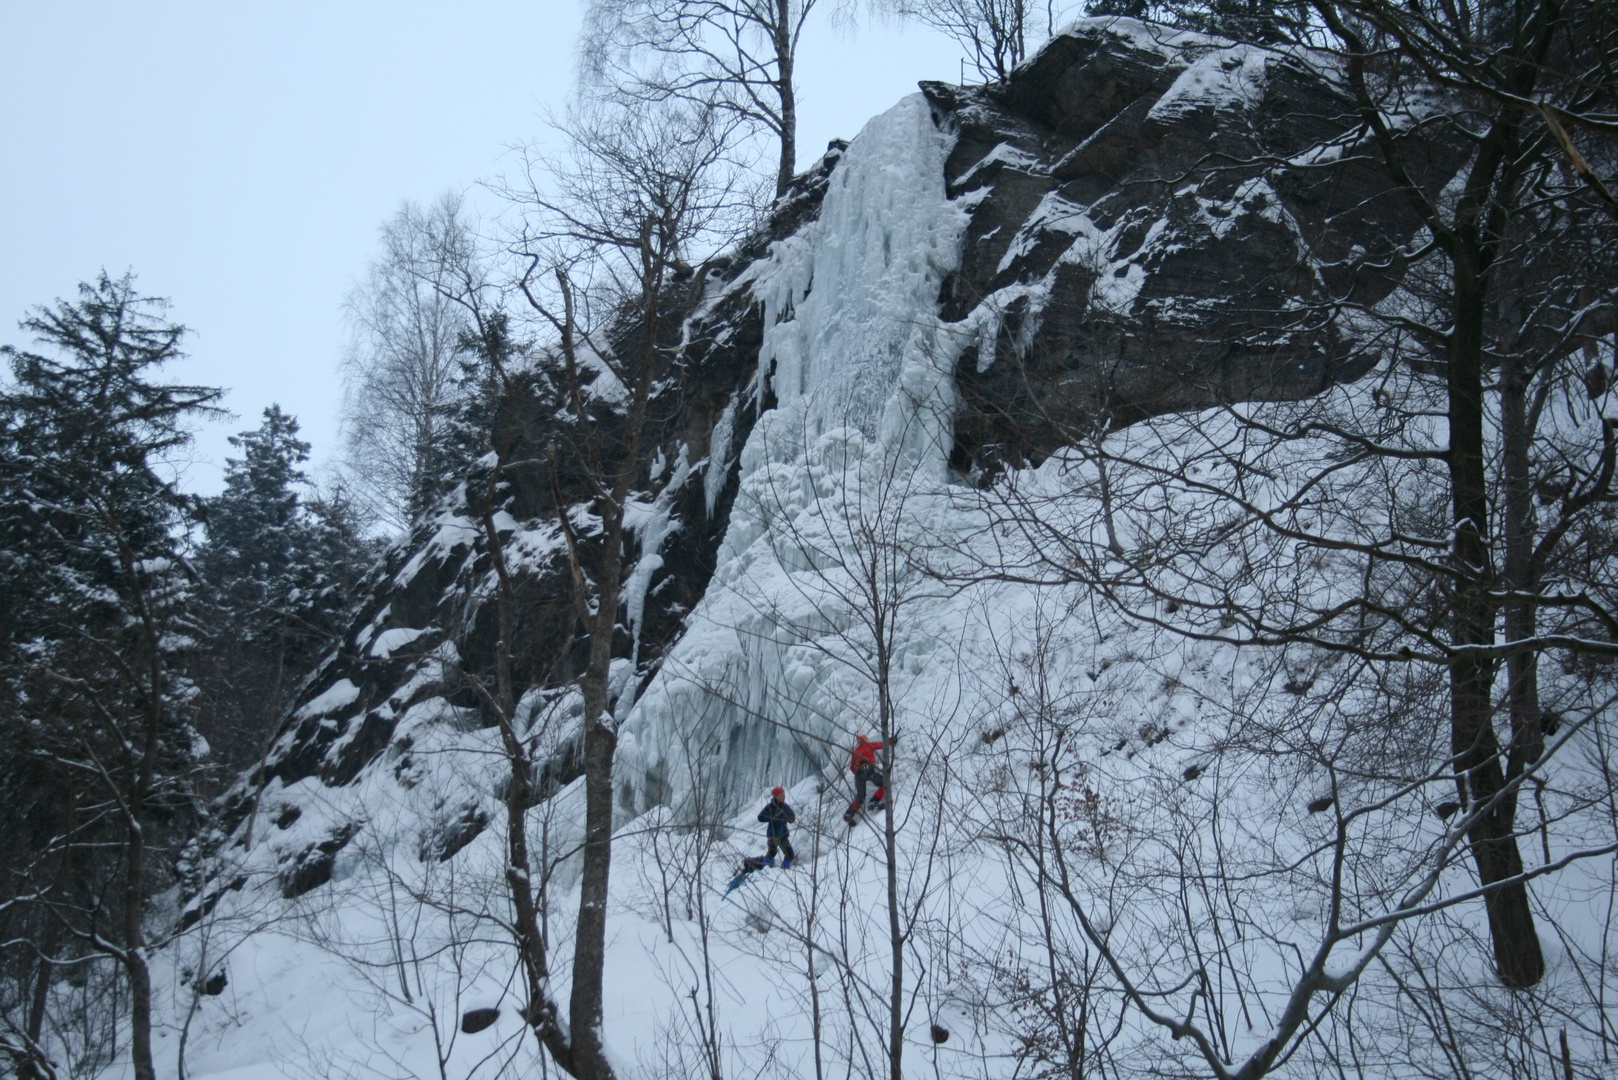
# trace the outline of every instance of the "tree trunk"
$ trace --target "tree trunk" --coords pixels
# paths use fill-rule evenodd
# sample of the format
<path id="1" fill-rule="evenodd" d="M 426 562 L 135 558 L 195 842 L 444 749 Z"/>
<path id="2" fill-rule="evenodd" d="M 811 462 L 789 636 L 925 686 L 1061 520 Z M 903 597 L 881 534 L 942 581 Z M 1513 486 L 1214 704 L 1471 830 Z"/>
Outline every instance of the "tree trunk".
<path id="1" fill-rule="evenodd" d="M 1462 243 L 1454 250 L 1455 316 L 1448 358 L 1450 440 L 1449 461 L 1455 528 L 1455 566 L 1457 577 L 1453 615 L 1453 644 L 1458 647 L 1493 645 L 1495 606 L 1490 594 L 1492 566 L 1487 543 L 1488 499 L 1484 458 L 1482 369 L 1484 286 L 1472 246 Z M 1503 791 L 1506 780 L 1493 723 L 1492 692 L 1494 664 L 1487 658 L 1464 654 L 1451 665 L 1452 745 L 1459 796 L 1465 813 L 1493 799 Z M 1537 936 L 1526 884 L 1519 882 L 1488 893 L 1486 904 L 1498 975 L 1507 986 L 1521 988 L 1535 985 L 1544 975 L 1544 959 Z M 1504 796 L 1472 823 L 1468 835 L 1481 882 L 1486 886 L 1521 874 L 1523 866 L 1514 831 L 1514 800 Z"/>
<path id="2" fill-rule="evenodd" d="M 778 68 L 777 90 L 780 98 L 780 153 L 776 186 L 776 197 L 785 194 L 795 173 L 796 143 L 796 110 L 794 80 L 794 48 L 790 0 L 776 0 L 775 48 Z"/>
<path id="3" fill-rule="evenodd" d="M 1531 374 L 1521 356 L 1512 351 L 1503 358 L 1501 377 L 1502 436 L 1505 477 L 1505 531 L 1504 584 L 1510 589 L 1523 594 L 1534 592 L 1540 584 L 1531 566 L 1536 531 L 1534 517 L 1530 451 L 1533 431 L 1527 400 Z M 1508 697 L 1511 737 L 1506 770 L 1507 781 L 1515 779 L 1544 752 L 1544 733 L 1537 686 L 1538 652 L 1530 651 L 1508 656 Z M 1532 641 L 1537 632 L 1537 613 L 1535 604 L 1509 600 L 1504 606 L 1506 642 Z M 1516 793 L 1509 798 L 1515 808 Z"/>
<path id="4" fill-rule="evenodd" d="M 145 639 L 140 643 L 146 653 L 145 726 L 139 757 L 131 761 L 132 780 L 122 797 L 126 828 L 126 868 L 123 902 L 123 951 L 120 957 L 131 984 L 131 1053 L 135 1080 L 157 1080 L 152 1055 L 151 982 L 144 941 L 144 905 L 146 837 L 144 813 L 156 779 L 156 764 L 165 718 L 163 699 L 168 685 L 161 647 L 161 626 L 137 571 L 133 552 L 125 546 L 120 549 L 120 559 L 132 588 Z"/>
<path id="5" fill-rule="evenodd" d="M 614 1075 L 604 1055 L 601 1032 L 605 937 L 613 823 L 613 766 L 618 736 L 608 709 L 608 685 L 621 572 L 622 514 L 614 514 L 607 523 L 601 579 L 596 595 L 597 608 L 592 626 L 589 660 L 580 684 L 584 699 L 583 767 L 585 776 L 586 812 L 580 901 L 576 934 L 570 1014 L 571 1037 L 577 1076 L 584 1080 L 607 1080 Z"/>
<path id="6" fill-rule="evenodd" d="M 898 866 L 893 785 L 893 709 L 891 695 L 891 612 L 886 610 L 882 576 L 876 562 L 885 554 L 879 547 L 872 552 L 873 568 L 870 584 L 870 593 L 874 616 L 880 737 L 882 742 L 882 770 L 884 784 L 887 788 L 883 815 L 886 899 L 889 933 L 891 973 L 889 1016 L 889 1052 L 890 1080 L 902 1080 L 904 963 L 904 937 L 901 924 L 897 875 Z"/>
<path id="7" fill-rule="evenodd" d="M 120 958 L 130 983 L 131 1003 L 131 1054 L 135 1080 L 157 1080 L 152 1055 L 151 987 L 150 972 L 146 961 L 142 920 L 144 905 L 142 887 L 144 855 L 143 831 L 138 823 L 132 822 L 129 830 L 128 853 L 128 875 L 124 889 L 124 950 Z"/>
<path id="8" fill-rule="evenodd" d="M 526 813 L 533 800 L 529 756 L 515 728 L 517 698 L 512 661 L 514 630 L 515 587 L 505 557 L 503 541 L 496 525 L 494 499 L 502 480 L 507 455 L 501 450 L 490 476 L 488 492 L 480 517 L 499 586 L 496 595 L 499 632 L 496 647 L 496 709 L 504 753 L 511 768 L 505 799 L 508 851 L 506 873 L 508 891 L 512 901 L 516 943 L 526 983 L 527 1001 L 523 1015 L 539 1040 L 562 1069 L 577 1076 L 573 1045 L 562 1031 L 555 1004 L 548 991 L 548 963 L 531 881 L 532 864 L 526 833 Z"/>
<path id="9" fill-rule="evenodd" d="M 599 711 L 585 724 L 584 757 L 586 784 L 586 816 L 580 903 L 576 933 L 573 984 L 570 1005 L 571 1034 L 577 1076 L 584 1080 L 604 1080 L 613 1074 L 603 1055 L 601 1033 L 605 930 L 611 853 L 612 817 L 612 767 L 616 746 L 616 734 L 609 721 L 602 722 Z"/>
<path id="10" fill-rule="evenodd" d="M 659 322 L 657 304 L 666 261 L 656 219 L 641 225 L 641 350 L 631 400 L 611 471 L 597 474 L 610 485 L 608 494 L 595 502 L 602 521 L 599 570 L 593 595 L 595 610 L 588 622 L 590 647 L 585 669 L 578 682 L 583 699 L 583 766 L 585 778 L 586 810 L 579 913 L 577 920 L 570 1014 L 570 1031 L 576 1074 L 582 1080 L 612 1080 L 614 1074 L 602 1048 L 602 1011 L 605 941 L 613 824 L 613 770 L 617 740 L 616 724 L 609 712 L 609 677 L 624 573 L 625 509 L 635 475 L 648 402 L 657 370 Z"/>
<path id="11" fill-rule="evenodd" d="M 48 1063 L 35 1058 L 40 1044 L 52 981 L 51 977 L 53 966 L 50 957 L 58 946 L 58 934 L 54 926 L 47 924 L 36 944 L 39 951 L 39 959 L 30 1001 L 26 1031 L 27 1044 L 25 1057 L 12 1057 L 20 1080 L 54 1080 L 54 1072 L 49 1070 Z"/>
<path id="12" fill-rule="evenodd" d="M 824 1068 L 822 1042 L 824 1037 L 822 1012 L 815 961 L 816 957 L 815 936 L 817 932 L 820 884 L 820 842 L 824 831 L 817 826 L 813 833 L 810 869 L 809 902 L 806 924 L 803 934 L 805 945 L 807 979 L 810 998 L 811 1035 L 814 1059 L 814 1080 L 824 1080 Z M 824 814 L 825 788 L 818 798 L 822 818 Z"/>

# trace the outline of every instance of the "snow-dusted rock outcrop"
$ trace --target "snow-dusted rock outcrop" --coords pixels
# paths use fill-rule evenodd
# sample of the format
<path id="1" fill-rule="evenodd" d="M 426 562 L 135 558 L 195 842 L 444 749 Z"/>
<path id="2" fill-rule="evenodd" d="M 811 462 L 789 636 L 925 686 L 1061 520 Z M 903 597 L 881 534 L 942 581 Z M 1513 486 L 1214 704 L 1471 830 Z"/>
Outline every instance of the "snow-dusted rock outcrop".
<path id="1" fill-rule="evenodd" d="M 1105 1071 L 1197 1075 L 1193 1041 L 1161 1035 L 1092 947 L 1101 935 L 1163 1009 L 1213 1012 L 1230 1059 L 1261 1049 L 1299 969 L 1335 917 L 1337 806 L 1357 805 L 1348 918 L 1384 911 L 1456 836 L 1425 799 L 1453 789 L 1441 719 L 1421 708 L 1423 688 L 1384 718 L 1361 665 L 1307 645 L 1245 646 L 1186 631 L 1185 615 L 1147 589 L 1101 601 L 1069 576 L 1073 537 L 1086 551 L 1145 552 L 1173 528 L 1195 533 L 1205 558 L 1285 597 L 1357 586 L 1364 568 L 1331 554 L 1307 560 L 1221 534 L 1217 484 L 1262 457 L 1249 497 L 1280 502 L 1330 447 L 1319 438 L 1246 439 L 1238 417 L 1315 408 L 1376 416 L 1384 388 L 1344 381 L 1378 360 L 1354 334 L 1352 311 L 1387 297 L 1403 270 L 1390 254 L 1414 226 L 1353 151 L 1354 116 L 1310 56 L 1273 54 L 1114 20 L 1079 23 L 998 87 L 924 86 L 826 156 L 749 245 L 680 286 L 686 348 L 663 386 L 642 469 L 663 494 L 642 504 L 618 653 L 616 805 L 603 1035 L 620 1076 L 886 1074 L 887 1039 L 901 1027 L 904 1077 L 1007 1077 Z M 283 1074 L 533 1076 L 540 1068 L 504 929 L 508 854 L 500 834 L 504 760 L 462 673 L 487 668 L 493 635 L 488 557 L 454 500 L 397 552 L 345 646 L 306 686 L 265 767 L 232 793 L 238 821 L 213 883 L 178 914 L 230 945 L 183 938 L 163 985 L 177 1015 L 196 1016 L 197 1076 L 273 1061 Z M 520 724 L 560 701 L 579 661 L 550 491 L 517 488 L 505 522 L 523 568 Z M 548 757 L 532 819 L 557 996 L 564 995 L 582 794 L 565 711 L 531 728 Z M 897 731 L 892 825 L 845 827 L 847 749 L 886 703 Z M 797 809 L 798 867 L 755 874 L 725 899 L 738 854 L 758 852 L 757 806 L 777 783 Z M 1355 1003 L 1389 1029 L 1365 1075 L 1408 1074 L 1399 988 L 1383 984 Z M 1393 519 L 1392 502 L 1429 496 L 1421 475 L 1327 502 L 1333 514 Z M 185 968 L 229 969 L 228 1003 L 186 1010 Z M 1335 1029 L 1319 1051 L 1297 1074 L 1327 1074 L 1341 1062 Z M 1063 449 L 1076 439 L 1103 440 L 1117 467 Z M 1045 850 L 1059 831 L 1067 848 L 1059 897 Z M 904 1016 L 893 1026 L 885 1009 L 901 966 Z M 1379 469 L 1363 461 L 1334 480 L 1348 490 Z M 1456 936 L 1477 931 L 1476 903 L 1454 914 Z M 1477 957 L 1446 937 L 1439 952 L 1464 968 Z M 1468 973 L 1489 1024 L 1501 1002 Z M 1422 181 L 1442 187 L 1447 167 L 1435 151 Z M 1424 372 L 1383 364 L 1422 393 Z M 1190 411 L 1242 396 L 1268 405 Z M 263 789 L 251 845 L 244 811 Z M 1018 529 L 1031 505 L 1049 531 Z"/>
<path id="2" fill-rule="evenodd" d="M 1361 120 L 1329 68 L 1307 53 L 1261 49 L 1123 20 L 1091 20 L 1052 40 L 1004 85 L 969 87 L 923 84 L 943 123 L 958 136 L 945 170 L 951 196 L 972 210 L 959 269 L 941 297 L 945 319 L 960 320 L 977 338 L 955 371 L 963 402 L 956 424 L 955 465 L 960 471 L 1039 459 L 1080 432 L 1106 430 L 1151 415 L 1223 401 L 1282 400 L 1308 396 L 1369 370 L 1376 358 L 1350 328 L 1351 311 L 1383 299 L 1403 276 L 1394 252 L 1417 231 L 1418 221 L 1361 144 Z M 1410 148 L 1412 175 L 1436 193 L 1460 165 L 1461 156 L 1430 142 Z"/>
<path id="3" fill-rule="evenodd" d="M 705 268 L 670 301 L 689 310 L 688 344 L 645 452 L 645 476 L 686 468 L 660 510 L 626 607 L 621 656 L 638 648 L 644 674 L 681 635 L 726 547 L 737 482 L 789 443 L 801 450 L 843 425 L 967 476 L 1042 457 L 1081 434 L 1156 413 L 1230 399 L 1302 397 L 1365 369 L 1375 357 L 1357 352 L 1342 311 L 1385 295 L 1402 269 L 1388 254 L 1414 227 L 1395 196 L 1347 148 L 1358 128 L 1345 99 L 1310 59 L 1150 29 L 1128 20 L 1090 20 L 1057 37 L 1001 87 L 933 85 L 872 127 L 846 158 L 836 146 L 778 207 L 773 221 L 742 250 Z M 263 780 L 350 782 L 385 750 L 408 762 L 414 725 L 449 720 L 477 725 L 477 697 L 455 688 L 454 669 L 483 670 L 493 647 L 493 616 L 473 599 L 488 566 L 473 529 L 451 503 L 395 552 L 361 621 L 307 688 L 261 775 L 238 788 L 237 804 Z M 522 680 L 533 689 L 565 685 L 578 662 L 560 564 L 543 561 L 524 589 Z M 510 511 L 514 538 L 541 552 L 555 507 L 550 491 L 520 489 Z M 656 776 L 630 780 L 642 799 L 657 800 Z M 551 779 L 566 783 L 574 769 L 564 745 Z M 749 442 L 760 416 L 770 416 L 768 442 Z M 750 759 L 759 770 L 777 763 L 773 751 Z"/>

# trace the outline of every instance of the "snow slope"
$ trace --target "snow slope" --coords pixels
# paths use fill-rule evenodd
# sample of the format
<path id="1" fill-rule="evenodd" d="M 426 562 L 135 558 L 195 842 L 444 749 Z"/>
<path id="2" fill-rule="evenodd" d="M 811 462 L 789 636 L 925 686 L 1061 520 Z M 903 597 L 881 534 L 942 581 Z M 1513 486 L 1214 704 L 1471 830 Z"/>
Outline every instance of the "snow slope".
<path id="1" fill-rule="evenodd" d="M 999 529 L 1005 503 L 889 468 L 880 444 L 844 427 L 749 477 L 750 542 L 733 546 L 677 657 L 628 718 L 621 765 L 626 808 L 615 863 L 605 1031 L 622 1076 L 705 1076 L 704 1032 L 714 1031 L 723 1076 L 883 1075 L 891 969 L 883 822 L 843 826 L 845 746 L 873 714 L 875 609 L 891 613 L 892 694 L 897 706 L 894 889 L 904 933 L 906 1077 L 1032 1076 L 1062 1056 L 1052 1010 L 1087 1014 L 1093 1054 L 1141 1070 L 1206 1071 L 1121 1002 L 1116 980 L 1083 939 L 1077 910 L 1110 939 L 1127 971 L 1178 1012 L 1197 1002 L 1186 979 L 1203 969 L 1231 1057 L 1260 1048 L 1329 916 L 1334 810 L 1311 809 L 1325 796 L 1364 814 L 1346 864 L 1354 886 L 1339 898 L 1349 919 L 1380 913 L 1417 885 L 1452 829 L 1428 807 L 1452 787 L 1442 771 L 1443 716 L 1415 708 L 1388 725 L 1364 712 L 1376 699 L 1364 667 L 1312 649 L 1244 649 L 1187 639 L 1151 624 L 1166 615 L 1142 597 L 1138 617 L 1099 605 L 1081 588 L 985 580 L 945 587 L 919 567 L 973 571 L 991 558 L 1034 574 L 1042 555 Z M 243 865 L 258 880 L 220 903 L 205 964 L 188 938 L 173 961 L 230 973 L 224 995 L 202 999 L 188 1050 L 193 1077 L 270 1066 L 292 1076 L 445 1075 L 531 1075 L 541 1066 L 516 1011 L 510 953 L 479 912 L 499 912 L 501 836 L 491 827 L 447 863 L 420 858 L 419 839 L 469 799 L 493 811 L 499 781 L 489 732 L 457 730 L 449 717 L 418 717 L 412 767 L 369 770 L 354 787 L 267 793 L 324 809 L 267 834 Z M 1126 541 L 1215 507 L 1194 483 L 1164 484 L 1160 470 L 1213 469 L 1238 431 L 1229 414 L 1211 413 L 1119 431 L 1107 448 L 1140 464 L 1114 477 Z M 1490 987 L 1477 903 L 1444 917 L 1434 958 L 1429 934 L 1399 942 L 1457 988 L 1456 1024 L 1537 1007 Z M 1535 893 L 1565 935 L 1537 998 L 1579 1010 L 1580 950 L 1599 952 L 1609 916 L 1587 904 L 1608 871 L 1601 866 L 1547 882 Z M 1367 1075 L 1403 1076 L 1416 1052 L 1395 983 L 1374 969 L 1356 993 L 1356 1029 L 1326 1029 L 1355 1047 Z M 1018 477 L 1019 498 L 1067 529 L 1100 532 L 1094 464 L 1074 455 Z M 331 883 L 286 905 L 264 888 L 283 853 L 361 816 L 365 827 L 339 854 Z M 799 866 L 760 872 L 723 898 L 739 855 L 759 853 L 763 828 L 751 819 L 775 781 L 788 784 Z M 1058 815 L 1074 909 L 1042 905 L 1030 854 L 1041 809 Z M 582 810 L 572 789 L 533 813 L 553 852 L 572 846 Z M 562 872 L 553 883 L 551 923 L 563 996 L 571 891 Z M 1570 764 L 1551 793 L 1552 814 L 1577 813 L 1580 766 Z M 1317 1075 L 1333 1047 L 1310 1046 L 1283 1075 Z M 466 1009 L 500 1008 L 492 1028 L 467 1036 L 456 1028 Z M 1588 835 L 1561 829 L 1552 858 L 1601 839 L 1594 818 Z M 1289 481 L 1289 460 L 1273 445 L 1266 454 L 1278 493 Z M 1369 390 L 1341 390 L 1331 409 L 1373 408 Z M 1444 876 L 1434 897 L 1471 887 L 1463 861 Z M 1547 692 L 1594 707 L 1589 687 L 1570 683 Z M 1481 1022 L 1469 1030 L 1475 1059 L 1492 1053 Z M 1332 953 L 1331 972 L 1355 963 L 1351 940 Z M 1331 589 L 1332 567 L 1314 567 L 1309 580 Z M 875 594 L 857 588 L 862 569 L 880 581 Z M 176 1014 L 188 995 L 169 984 Z"/>
<path id="2" fill-rule="evenodd" d="M 1067 579 L 1075 552 L 1148 551 L 1171 535 L 1206 540 L 1181 566 L 1187 592 L 1224 579 L 1253 599 L 1329 605 L 1359 571 L 1349 558 L 1299 562 L 1261 533 L 1222 533 L 1220 485 L 1252 479 L 1249 499 L 1349 532 L 1423 496 L 1421 474 L 1390 490 L 1366 469 L 1338 474 L 1333 499 L 1297 501 L 1328 441 L 1260 439 L 1241 420 L 1374 412 L 1382 392 L 1423 393 L 1419 376 L 1390 372 L 1315 400 L 1144 421 L 980 492 L 946 470 L 959 336 L 935 314 L 941 283 L 957 262 L 966 210 L 945 196 L 943 164 L 951 148 L 919 94 L 868 124 L 836 169 L 819 219 L 747 272 L 766 313 L 760 380 L 778 400 L 739 449 L 740 486 L 711 585 L 649 687 L 623 710 L 618 765 L 620 799 L 606 973 L 605 1040 L 620 1076 L 886 1076 L 896 1000 L 905 1077 L 1016 1077 L 1106 1073 L 1206 1075 L 1192 1040 L 1171 1040 L 1144 1017 L 1147 1006 L 1196 1020 L 1228 1061 L 1262 1049 L 1332 920 L 1373 917 L 1416 893 L 1431 900 L 1472 886 L 1451 823 L 1431 811 L 1445 791 L 1443 720 L 1416 670 L 1399 715 L 1376 715 L 1381 675 L 1341 654 L 1293 646 L 1243 648 L 1197 637 L 1218 604 L 1179 613 L 1123 578 L 1113 604 Z M 535 1076 L 551 1069 L 526 1031 L 513 955 L 502 933 L 501 763 L 493 735 L 435 697 L 403 712 L 391 749 L 346 786 L 270 781 L 251 842 L 223 850 L 210 912 L 158 958 L 169 1068 L 184 1034 L 191 1078 Z M 1608 886 L 1611 860 L 1580 865 L 1535 892 L 1559 932 L 1546 985 L 1529 997 L 1491 989 L 1478 902 L 1447 910 L 1405 935 L 1351 994 L 1357 1027 L 1330 1016 L 1282 1072 L 1318 1076 L 1351 1058 L 1362 1075 L 1397 1076 L 1456 1051 L 1486 1069 L 1497 1033 L 1554 1004 L 1589 1061 L 1580 1026 L 1602 1027 L 1585 981 L 1615 925 L 1589 898 Z M 565 999 L 583 789 L 577 781 L 532 811 L 558 999 Z M 1566 819 L 1540 862 L 1604 841 L 1597 727 L 1568 730 L 1568 765 L 1542 813 Z M 874 726 L 886 693 L 898 738 L 890 816 L 845 827 L 847 747 Z M 755 813 L 778 782 L 797 810 L 798 867 L 758 872 L 725 898 L 738 858 L 762 848 Z M 1401 996 L 1419 970 L 1449 987 L 1450 1021 L 1470 1042 L 1446 1050 Z M 332 847 L 328 880 L 287 900 L 289 863 L 323 842 Z M 1594 684 L 1567 677 L 1546 688 L 1567 709 L 1604 710 Z M 524 704 L 535 738 L 562 738 L 545 725 L 569 704 L 535 695 Z M 1328 949 L 1327 972 L 1351 970 L 1370 930 Z M 445 859 L 443 839 L 472 821 L 493 821 Z M 465 1034 L 461 1017 L 472 1009 L 499 1009 L 490 1027 Z M 223 993 L 196 996 L 194 974 L 223 972 Z"/>

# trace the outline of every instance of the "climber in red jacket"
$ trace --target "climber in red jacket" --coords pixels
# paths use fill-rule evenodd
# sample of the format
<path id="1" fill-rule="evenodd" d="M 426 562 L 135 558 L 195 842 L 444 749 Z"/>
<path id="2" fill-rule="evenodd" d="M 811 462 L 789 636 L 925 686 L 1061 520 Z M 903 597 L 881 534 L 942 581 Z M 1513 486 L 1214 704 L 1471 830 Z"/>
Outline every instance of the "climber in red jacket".
<path id="1" fill-rule="evenodd" d="M 866 735 L 862 734 L 857 737 L 857 744 L 851 755 L 849 766 L 855 781 L 856 797 L 844 815 L 844 821 L 851 824 L 865 802 L 865 793 L 868 785 L 875 785 L 875 789 L 870 798 L 869 809 L 876 811 L 883 809 L 885 804 L 885 777 L 877 765 L 877 754 L 884 744 L 881 740 L 873 741 Z"/>

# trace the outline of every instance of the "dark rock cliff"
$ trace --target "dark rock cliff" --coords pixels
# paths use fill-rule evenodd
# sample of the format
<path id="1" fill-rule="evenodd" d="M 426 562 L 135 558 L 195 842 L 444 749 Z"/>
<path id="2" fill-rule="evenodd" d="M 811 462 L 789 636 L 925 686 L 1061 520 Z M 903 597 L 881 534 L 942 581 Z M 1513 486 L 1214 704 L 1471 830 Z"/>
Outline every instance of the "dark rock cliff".
<path id="1" fill-rule="evenodd" d="M 1373 360 L 1347 329 L 1346 313 L 1384 299 L 1403 272 L 1395 250 L 1413 234 L 1416 223 L 1357 144 L 1359 125 L 1344 94 L 1310 60 L 1117 21 L 1081 23 L 998 86 L 923 85 L 937 123 L 956 137 L 947 168 L 948 193 L 972 209 L 960 265 L 939 298 L 943 316 L 977 335 L 955 372 L 961 395 L 952 465 L 979 480 L 1103 429 L 1153 414 L 1229 400 L 1305 396 L 1365 370 Z M 424 704 L 467 724 L 480 724 L 478 698 L 455 673 L 489 670 L 495 637 L 494 613 L 476 598 L 492 567 L 453 497 L 388 556 L 371 599 L 337 652 L 309 681 L 265 764 L 227 795 L 228 814 L 239 823 L 263 782 L 347 784 L 383 752 L 401 782 L 409 783 L 411 742 L 399 721 Z M 836 146 L 802 178 L 751 241 L 677 285 L 666 301 L 689 331 L 655 397 L 641 467 L 648 485 L 674 462 L 691 466 L 671 505 L 670 528 L 639 628 L 641 671 L 651 671 L 707 588 L 734 494 L 736 457 L 769 397 L 755 392 L 763 316 L 741 279 L 772 243 L 813 219 L 841 151 Z M 579 669 L 583 653 L 564 560 L 537 561 L 522 584 L 517 677 L 524 688 L 563 687 Z M 509 508 L 516 532 L 554 519 L 560 508 L 551 487 L 517 487 Z M 538 446 L 549 423 L 536 400 L 505 402 L 500 417 Z M 1424 181 L 1442 187 L 1454 161 L 1415 159 Z M 567 782 L 577 769 L 564 745 L 541 782 Z M 470 817 L 454 835 L 423 843 L 440 857 L 467 840 Z M 628 631 L 614 649 L 628 655 Z"/>
<path id="2" fill-rule="evenodd" d="M 1164 412 L 1228 401 L 1299 398 L 1367 371 L 1376 359 L 1348 327 L 1354 310 L 1383 301 L 1403 275 L 1398 253 L 1420 224 L 1365 146 L 1353 103 L 1316 56 L 1243 46 L 1123 20 L 1092 20 L 1055 39 L 1003 86 L 922 85 L 940 121 L 959 133 L 946 170 L 950 195 L 975 202 L 959 269 L 941 301 L 945 318 L 978 320 L 981 342 L 963 356 L 956 374 L 963 400 L 953 464 L 963 472 L 1038 459 L 1082 436 Z M 1455 173 L 1460 157 L 1414 137 L 1404 149 L 1413 175 L 1435 192 Z"/>
<path id="3" fill-rule="evenodd" d="M 464 493 L 456 492 L 388 554 L 371 582 L 372 592 L 340 646 L 308 680 L 262 768 L 255 769 L 225 796 L 226 822 L 233 828 L 245 818 L 257 790 L 274 779 L 287 786 L 312 776 L 331 786 L 346 784 L 387 748 L 399 779 L 409 782 L 411 737 L 394 738 L 400 719 L 417 706 L 435 706 L 466 723 L 481 724 L 482 699 L 467 683 L 466 674 L 492 670 L 497 628 L 493 605 L 481 604 L 479 590 L 493 566 L 466 509 Z M 734 496 L 736 457 L 761 409 L 773 403 L 753 393 L 763 321 L 750 295 L 730 284 L 778 238 L 790 235 L 816 216 L 828 178 L 846 144 L 834 143 L 817 166 L 799 177 L 757 232 L 728 257 L 714 260 L 675 283 L 664 300 L 686 344 L 669 352 L 668 369 L 651 401 L 640 471 L 647 487 L 684 461 L 692 475 L 672 493 L 670 538 L 660 546 L 661 567 L 649 589 L 639 633 L 641 663 L 650 669 L 680 631 L 683 616 L 703 595 Z M 553 688 L 567 684 L 581 666 L 589 644 L 578 630 L 565 558 L 542 560 L 519 583 L 516 676 L 521 688 Z M 555 487 L 520 473 L 506 508 L 518 531 L 555 520 L 561 500 L 584 499 L 584 484 L 570 480 L 565 468 Z M 520 433 L 514 456 L 539 456 L 557 425 L 538 397 L 503 402 L 496 422 Z M 571 747 L 563 745 L 541 786 L 566 782 L 578 772 Z M 631 640 L 622 626 L 615 650 L 627 656 Z"/>

